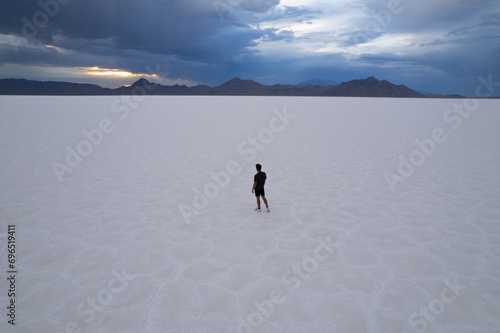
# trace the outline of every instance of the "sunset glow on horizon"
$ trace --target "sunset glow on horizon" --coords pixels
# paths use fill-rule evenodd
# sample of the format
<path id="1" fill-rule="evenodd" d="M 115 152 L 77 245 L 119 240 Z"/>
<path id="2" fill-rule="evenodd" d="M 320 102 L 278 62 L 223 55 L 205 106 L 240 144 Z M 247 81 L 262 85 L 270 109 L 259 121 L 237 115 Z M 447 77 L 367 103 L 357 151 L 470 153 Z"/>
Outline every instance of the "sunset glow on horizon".
<path id="1" fill-rule="evenodd" d="M 159 77 L 155 74 L 151 75 L 152 74 L 138 73 L 134 73 L 118 69 L 102 68 L 96 66 L 92 67 L 78 67 L 84 71 L 77 74 L 85 75 L 106 76 L 129 77 L 142 77 L 156 79 Z"/>

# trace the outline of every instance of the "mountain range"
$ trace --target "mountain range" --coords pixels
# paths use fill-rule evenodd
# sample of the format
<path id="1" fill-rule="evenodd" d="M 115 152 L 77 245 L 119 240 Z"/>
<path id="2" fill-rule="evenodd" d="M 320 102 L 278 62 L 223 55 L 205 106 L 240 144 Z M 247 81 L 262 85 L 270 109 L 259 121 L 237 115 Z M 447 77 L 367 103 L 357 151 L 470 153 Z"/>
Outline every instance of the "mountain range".
<path id="1" fill-rule="evenodd" d="M 404 85 L 396 85 L 385 80 L 381 80 L 371 77 L 336 84 L 332 81 L 316 79 L 303 82 L 296 85 L 284 85 L 280 84 L 270 85 L 264 85 L 252 80 L 246 80 L 236 77 L 218 86 L 212 87 L 205 85 L 189 87 L 185 85 L 163 85 L 154 83 L 142 78 L 129 86 L 124 86 L 114 89 L 101 87 L 97 85 L 49 81 L 37 81 L 21 79 L 0 79 L 0 95 L 130 95 L 134 94 L 163 95 L 236 95 L 259 96 L 340 96 L 363 97 L 409 97 L 413 98 L 432 97 L 451 97 L 458 98 L 463 97 L 458 95 L 425 95 L 409 88 Z"/>

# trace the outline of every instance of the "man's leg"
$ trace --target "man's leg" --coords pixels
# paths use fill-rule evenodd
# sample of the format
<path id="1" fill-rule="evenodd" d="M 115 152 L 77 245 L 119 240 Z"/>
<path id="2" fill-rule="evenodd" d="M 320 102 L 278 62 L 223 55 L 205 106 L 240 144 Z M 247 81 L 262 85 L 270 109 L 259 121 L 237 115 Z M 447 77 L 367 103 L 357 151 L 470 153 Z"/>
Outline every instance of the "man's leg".
<path id="1" fill-rule="evenodd" d="M 262 198 L 266 206 L 267 207 L 268 207 L 268 203 L 266 197 L 264 196 L 262 196 Z M 259 209 L 260 207 L 260 202 L 259 204 Z"/>
<path id="2" fill-rule="evenodd" d="M 260 208 L 260 196 L 255 197 L 257 198 L 257 204 L 259 210 Z"/>

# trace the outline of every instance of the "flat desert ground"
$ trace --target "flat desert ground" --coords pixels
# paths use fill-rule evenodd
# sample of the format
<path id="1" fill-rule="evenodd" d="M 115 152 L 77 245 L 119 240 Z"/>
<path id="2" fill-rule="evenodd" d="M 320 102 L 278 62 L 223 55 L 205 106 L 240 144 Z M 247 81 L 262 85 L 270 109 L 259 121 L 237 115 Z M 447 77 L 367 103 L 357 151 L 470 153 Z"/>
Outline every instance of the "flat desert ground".
<path id="1" fill-rule="evenodd" d="M 500 332 L 500 100 L 430 99 L 250 97 L 20 97 L 0 97 L 0 273 L 1 332 L 223 333 L 228 332 L 408 332 Z M 256 202 L 251 190 L 257 162 L 267 174 L 266 193 L 271 212 L 255 212 Z M 9 265 L 8 248 L 14 248 L 15 256 Z"/>

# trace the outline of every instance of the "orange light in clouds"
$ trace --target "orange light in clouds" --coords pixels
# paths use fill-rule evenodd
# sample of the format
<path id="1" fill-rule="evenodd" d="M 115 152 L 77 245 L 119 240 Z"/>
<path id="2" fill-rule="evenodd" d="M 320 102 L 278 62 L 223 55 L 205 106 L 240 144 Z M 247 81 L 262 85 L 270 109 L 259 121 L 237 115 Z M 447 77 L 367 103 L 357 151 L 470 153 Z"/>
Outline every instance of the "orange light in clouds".
<path id="1" fill-rule="evenodd" d="M 113 69 L 96 67 L 79 67 L 84 71 L 78 74 L 80 74 L 84 75 L 107 76 L 130 77 L 143 77 L 156 78 L 157 76 L 156 74 L 150 75 L 151 74 L 137 73 L 133 73 L 117 69 Z"/>

